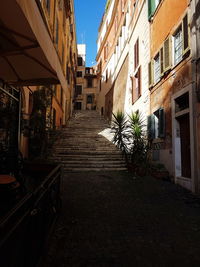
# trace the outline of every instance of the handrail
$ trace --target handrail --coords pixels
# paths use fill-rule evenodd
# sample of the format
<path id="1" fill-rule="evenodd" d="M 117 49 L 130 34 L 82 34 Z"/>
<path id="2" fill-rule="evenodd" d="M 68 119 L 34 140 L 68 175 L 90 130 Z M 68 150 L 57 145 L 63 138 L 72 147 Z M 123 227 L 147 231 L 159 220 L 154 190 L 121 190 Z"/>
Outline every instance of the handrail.
<path id="1" fill-rule="evenodd" d="M 27 194 L 5 215 L 0 220 L 0 253 L 1 263 L 3 262 L 3 266 L 12 267 L 14 262 L 23 267 L 29 266 L 34 267 L 40 256 L 47 240 L 47 236 L 51 231 L 60 209 L 60 185 L 62 174 L 61 165 L 58 165 L 46 176 L 44 180 L 34 191 Z M 16 244 L 19 244 L 19 249 L 17 255 L 15 252 Z M 30 261 L 34 258 L 34 263 Z"/>

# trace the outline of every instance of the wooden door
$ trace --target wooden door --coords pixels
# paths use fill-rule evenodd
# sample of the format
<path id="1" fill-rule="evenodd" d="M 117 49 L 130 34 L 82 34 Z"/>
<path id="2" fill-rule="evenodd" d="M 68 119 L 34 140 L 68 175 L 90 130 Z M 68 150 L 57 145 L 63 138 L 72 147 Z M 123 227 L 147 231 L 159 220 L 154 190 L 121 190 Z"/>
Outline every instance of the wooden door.
<path id="1" fill-rule="evenodd" d="M 192 178 L 191 177 L 191 160 L 190 141 L 190 129 L 189 114 L 186 114 L 178 118 L 180 129 L 181 150 L 181 165 L 182 177 Z"/>

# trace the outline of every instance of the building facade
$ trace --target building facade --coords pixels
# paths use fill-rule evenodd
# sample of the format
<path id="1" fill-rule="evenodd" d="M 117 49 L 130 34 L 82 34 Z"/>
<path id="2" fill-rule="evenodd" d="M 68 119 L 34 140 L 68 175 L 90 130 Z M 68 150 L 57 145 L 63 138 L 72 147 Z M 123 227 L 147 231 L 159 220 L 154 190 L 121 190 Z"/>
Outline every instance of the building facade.
<path id="1" fill-rule="evenodd" d="M 74 110 L 94 110 L 96 109 L 97 101 L 97 83 L 96 68 L 94 67 L 86 67 L 85 63 L 86 61 L 86 45 L 84 44 L 78 44 L 78 64 L 76 78 L 76 86 L 74 94 Z"/>
<path id="2" fill-rule="evenodd" d="M 148 68 L 149 54 L 149 23 L 146 15 L 148 6 L 146 1 L 130 1 L 108 1 L 108 3 L 101 24 L 99 28 L 97 60 L 99 84 L 99 88 L 98 109 L 107 119 L 111 120 L 112 114 L 120 110 L 128 114 L 137 110 L 139 110 L 145 120 L 149 112 Z"/>
<path id="3" fill-rule="evenodd" d="M 55 128 L 59 127 L 65 124 L 71 113 L 72 99 L 72 93 L 76 80 L 75 78 L 76 72 L 77 50 L 76 41 L 74 11 L 73 0 L 68 1 L 40 0 L 33 1 L 15 0 L 4 1 L 1 5 L 0 16 L 1 25 L 3 25 L 0 29 L 0 46 L 1 52 L 0 59 L 1 71 L 0 69 L 1 89 L 1 106 L 3 111 L 6 106 L 12 106 L 13 101 L 16 101 L 18 108 L 18 115 L 15 119 L 18 130 L 17 139 L 13 142 L 17 143 L 24 156 L 28 157 L 28 144 L 30 124 L 30 116 L 34 106 L 33 99 L 34 92 L 40 90 L 41 88 L 51 92 L 51 105 L 49 109 L 51 126 Z M 2 135 L 1 142 L 4 144 L 9 143 Z M 5 136 L 9 139 L 9 132 Z M 0 132 L 4 132 L 3 128 Z"/>
<path id="4" fill-rule="evenodd" d="M 199 122 L 199 48 L 199 1 L 150 0 L 146 1 L 139 0 L 133 1 L 108 1 L 99 29 L 97 45 L 98 49 L 97 56 L 97 68 L 99 92 L 97 107 L 100 113 L 110 120 L 114 111 L 121 110 L 128 114 L 139 109 L 146 121 L 148 137 L 152 148 L 152 161 L 164 164 L 176 183 L 194 192 L 199 192 L 199 185 L 200 179 L 199 174 L 200 158 L 199 153 L 200 149 Z"/>
<path id="5" fill-rule="evenodd" d="M 162 1 L 149 1 L 149 16 L 150 26 L 151 60 L 149 64 L 149 88 L 151 93 L 150 104 L 149 131 L 153 149 L 153 159 L 163 163 L 174 177 L 175 182 L 194 192 L 198 192 L 198 176 L 196 176 L 195 137 L 196 133 L 195 126 L 195 117 L 196 95 L 193 86 L 194 78 L 192 74 L 192 41 L 190 37 L 191 30 L 190 26 L 191 18 L 191 6 L 187 0 L 179 2 L 168 0 Z"/>

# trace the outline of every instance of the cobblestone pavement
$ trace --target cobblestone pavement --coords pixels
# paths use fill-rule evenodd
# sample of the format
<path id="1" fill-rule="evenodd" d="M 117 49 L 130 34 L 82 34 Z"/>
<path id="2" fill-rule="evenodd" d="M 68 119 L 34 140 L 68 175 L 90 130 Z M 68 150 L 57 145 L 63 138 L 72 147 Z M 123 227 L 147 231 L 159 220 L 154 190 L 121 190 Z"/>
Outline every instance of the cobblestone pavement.
<path id="1" fill-rule="evenodd" d="M 110 172 L 100 173 L 69 173 L 64 176 L 62 197 L 63 201 L 62 213 L 58 221 L 51 239 L 49 248 L 40 267 L 101 267 L 147 267 L 170 267 L 176 266 L 200 267 L 200 200 L 182 188 L 166 181 L 157 180 L 149 177 L 136 178 L 131 174 L 127 172 Z"/>

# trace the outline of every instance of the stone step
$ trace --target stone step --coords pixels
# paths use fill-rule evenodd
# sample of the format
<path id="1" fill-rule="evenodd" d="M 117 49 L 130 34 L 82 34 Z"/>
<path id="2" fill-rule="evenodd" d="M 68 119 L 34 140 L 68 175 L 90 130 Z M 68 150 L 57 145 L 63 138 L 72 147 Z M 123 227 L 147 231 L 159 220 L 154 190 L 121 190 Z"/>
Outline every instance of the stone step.
<path id="1" fill-rule="evenodd" d="M 69 155 L 53 155 L 49 156 L 49 159 L 55 159 L 72 160 L 83 160 L 92 161 L 99 160 L 97 161 L 114 160 L 122 160 L 124 159 L 122 155 L 121 154 L 115 155 L 90 155 L 84 154 L 86 155 L 82 155 L 76 154 L 78 155 L 67 154 Z"/>
<path id="2" fill-rule="evenodd" d="M 81 165 L 88 166 L 103 166 L 108 165 L 112 166 L 116 165 L 121 166 L 126 166 L 126 164 L 122 161 L 81 161 L 81 160 L 79 161 L 75 161 L 71 160 L 73 161 L 60 160 L 56 160 L 57 162 L 70 165 L 71 166 L 76 166 L 77 164 L 81 166 Z"/>
<path id="3" fill-rule="evenodd" d="M 100 171 L 123 171 L 127 169 L 125 161 L 120 150 L 110 141 L 100 133 L 105 129 L 104 134 L 112 141 L 112 135 L 109 124 L 95 111 L 80 111 L 75 114 L 68 123 L 67 127 L 62 129 L 59 139 L 55 143 L 52 150 L 49 153 L 49 160 L 62 164 L 63 168 L 65 172 L 69 172 Z"/>
<path id="4" fill-rule="evenodd" d="M 63 170 L 65 172 L 91 172 L 89 171 L 93 172 L 92 171 L 96 172 L 105 171 L 127 171 L 127 168 L 119 167 L 121 168 L 112 168 L 114 167 L 108 168 L 70 168 L 64 167 Z"/>

